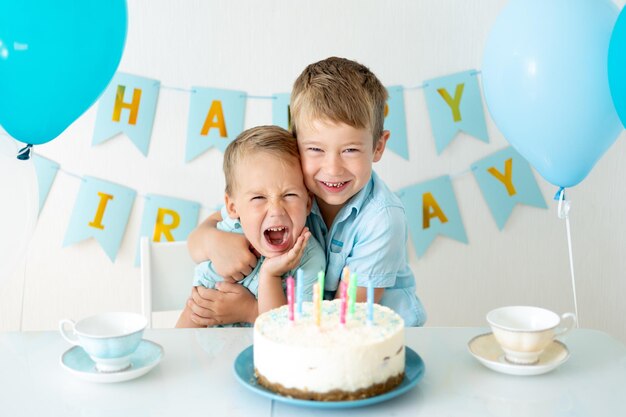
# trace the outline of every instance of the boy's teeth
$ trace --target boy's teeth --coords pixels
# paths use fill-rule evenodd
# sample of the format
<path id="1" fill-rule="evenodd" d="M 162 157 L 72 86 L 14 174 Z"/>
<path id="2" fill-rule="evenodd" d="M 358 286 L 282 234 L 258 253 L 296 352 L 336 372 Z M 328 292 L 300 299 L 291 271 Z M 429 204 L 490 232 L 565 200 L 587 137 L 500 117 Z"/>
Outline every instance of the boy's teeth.
<path id="1" fill-rule="evenodd" d="M 266 230 L 271 231 L 282 231 L 286 228 L 284 227 L 271 227 L 273 228 L 269 228 Z"/>
<path id="2" fill-rule="evenodd" d="M 346 183 L 344 182 L 332 183 L 328 182 L 324 182 L 324 183 L 326 186 L 338 188 L 344 185 Z"/>

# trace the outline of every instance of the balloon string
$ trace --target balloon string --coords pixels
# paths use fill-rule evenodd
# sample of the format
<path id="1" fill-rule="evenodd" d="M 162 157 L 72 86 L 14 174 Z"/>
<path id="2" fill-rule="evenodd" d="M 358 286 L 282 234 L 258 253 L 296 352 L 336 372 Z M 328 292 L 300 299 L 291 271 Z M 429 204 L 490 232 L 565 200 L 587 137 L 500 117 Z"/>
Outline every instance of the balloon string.
<path id="1" fill-rule="evenodd" d="M 33 146 L 32 144 L 27 144 L 27 145 L 18 151 L 17 159 L 22 160 L 29 160 L 30 158 L 31 150 Z"/>
<path id="2" fill-rule="evenodd" d="M 558 204 L 558 217 L 565 220 L 568 244 L 569 260 L 570 269 L 574 302 L 574 307 L 576 318 L 576 327 L 579 328 L 579 316 L 577 302 L 577 298 L 573 257 L 570 222 L 569 219 L 570 201 L 565 199 L 565 192 L 563 187 L 557 193 L 559 203 Z"/>

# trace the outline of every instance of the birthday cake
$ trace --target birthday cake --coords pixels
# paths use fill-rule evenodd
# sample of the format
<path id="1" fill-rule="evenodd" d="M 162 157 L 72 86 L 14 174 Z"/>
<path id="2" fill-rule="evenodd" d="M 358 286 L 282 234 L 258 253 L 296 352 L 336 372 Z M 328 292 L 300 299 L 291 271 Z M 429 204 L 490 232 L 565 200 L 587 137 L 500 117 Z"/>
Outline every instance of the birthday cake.
<path id="1" fill-rule="evenodd" d="M 318 315 L 313 303 L 309 302 L 302 303 L 302 313 L 290 321 L 288 305 L 266 312 L 258 317 L 254 326 L 254 366 L 258 382 L 265 387 L 280 394 L 296 398 L 323 401 L 339 401 L 363 399 L 389 391 L 401 383 L 404 377 L 405 364 L 404 323 L 401 317 L 389 308 L 375 304 L 368 322 L 367 303 L 355 303 L 354 313 L 346 316 L 344 325 L 340 319 L 341 300 L 323 301 Z"/>

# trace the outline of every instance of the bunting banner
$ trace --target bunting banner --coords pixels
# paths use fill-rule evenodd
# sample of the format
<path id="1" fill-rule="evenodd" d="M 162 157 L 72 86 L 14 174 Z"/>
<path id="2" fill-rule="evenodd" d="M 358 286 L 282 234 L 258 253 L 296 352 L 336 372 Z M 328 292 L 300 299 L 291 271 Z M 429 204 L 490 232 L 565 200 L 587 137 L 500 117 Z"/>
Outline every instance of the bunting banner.
<path id="1" fill-rule="evenodd" d="M 185 158 L 185 162 L 189 162 L 213 146 L 223 152 L 231 141 L 235 139 L 243 130 L 246 99 L 246 93 L 241 91 L 197 87 L 193 87 L 190 101 Z"/>
<path id="2" fill-rule="evenodd" d="M 487 143 L 489 142 L 482 102 L 482 98 L 475 70 L 471 70 L 429 80 L 425 82 L 424 90 L 437 151 L 438 155 L 448 146 L 459 131 L 463 131 Z"/>
<path id="3" fill-rule="evenodd" d="M 409 160 L 407 140 L 406 118 L 405 114 L 404 95 L 404 90 L 402 86 L 387 87 L 388 95 L 387 104 L 385 108 L 385 114 L 384 129 L 390 131 L 391 135 L 387 143 L 386 147 L 403 158 Z"/>
<path id="4" fill-rule="evenodd" d="M 510 146 L 472 164 L 471 169 L 499 229 L 503 229 L 516 204 L 524 204 L 540 208 L 546 209 L 547 205 L 528 162 Z"/>
<path id="5" fill-rule="evenodd" d="M 281 93 L 279 94 L 274 94 L 273 96 L 274 100 L 272 104 L 272 124 L 283 128 L 287 130 L 291 130 L 290 107 L 290 93 Z"/>
<path id="6" fill-rule="evenodd" d="M 446 175 L 435 179 L 401 189 L 398 193 L 405 207 L 409 230 L 418 257 L 422 257 L 439 233 L 464 243 L 468 243 L 468 241 L 450 177 Z"/>
<path id="7" fill-rule="evenodd" d="M 124 133 L 141 152 L 145 156 L 147 156 L 149 147 L 160 87 L 160 81 L 117 72 L 100 99 L 94 130 L 92 144 L 96 145 L 105 141 L 120 133 Z"/>
<path id="8" fill-rule="evenodd" d="M 125 133 L 145 156 L 148 152 L 160 88 L 190 93 L 185 161 L 189 162 L 213 146 L 223 153 L 226 147 L 244 128 L 246 99 L 272 99 L 272 123 L 290 129 L 290 93 L 279 93 L 268 96 L 253 96 L 241 91 L 201 87 L 185 88 L 162 86 L 159 81 L 123 73 L 117 73 L 100 100 L 94 130 L 92 145 L 104 142 L 119 133 Z M 459 73 L 429 80 L 416 87 L 392 86 L 387 88 L 389 96 L 385 110 L 385 126 L 392 134 L 387 147 L 402 158 L 409 160 L 404 92 L 408 89 L 424 89 L 438 154 L 450 144 L 457 132 L 464 131 L 488 144 L 483 105 L 475 69 Z M 88 176 L 84 177 L 62 170 L 58 163 L 34 154 L 34 160 L 40 187 L 40 212 L 44 205 L 59 170 L 82 181 L 63 244 L 67 246 L 91 237 L 96 238 L 112 262 L 116 258 L 137 192 L 132 189 Z M 504 228 L 517 203 L 547 209 L 546 203 L 528 163 L 511 148 L 506 148 L 472 164 L 471 169 L 499 229 Z M 403 188 L 398 193 L 406 208 L 409 230 L 418 256 L 422 257 L 439 234 L 462 242 L 469 243 L 449 175 Z M 196 227 L 201 206 L 196 202 L 153 194 L 142 197 L 144 206 L 139 238 L 146 235 L 154 241 L 185 241 L 189 233 Z"/>
<path id="9" fill-rule="evenodd" d="M 40 213 L 49 193 L 50 189 L 60 167 L 59 164 L 49 159 L 33 153 L 33 160 L 37 176 L 39 193 L 39 213 Z"/>
<path id="10" fill-rule="evenodd" d="M 184 241 L 192 230 L 196 227 L 198 220 L 199 212 L 201 205 L 196 202 L 164 196 L 150 194 L 145 197 L 145 203 L 140 230 L 140 235 L 137 241 L 136 259 L 135 264 L 139 266 L 139 244 L 141 237 L 146 236 L 153 242 L 170 241 Z"/>
<path id="11" fill-rule="evenodd" d="M 112 262 L 115 260 L 118 251 L 125 231 L 136 194 L 132 189 L 93 177 L 85 176 L 82 181 L 69 223 L 63 246 L 71 245 L 91 237 L 95 238 L 100 244 Z"/>

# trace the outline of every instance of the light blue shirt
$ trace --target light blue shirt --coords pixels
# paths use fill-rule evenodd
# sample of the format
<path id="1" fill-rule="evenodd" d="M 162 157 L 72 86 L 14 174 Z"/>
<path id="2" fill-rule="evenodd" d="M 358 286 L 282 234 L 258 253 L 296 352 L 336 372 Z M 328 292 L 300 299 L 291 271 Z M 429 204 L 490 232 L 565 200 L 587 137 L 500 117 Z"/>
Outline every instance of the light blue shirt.
<path id="1" fill-rule="evenodd" d="M 299 269 L 303 271 L 303 301 L 311 301 L 313 296 L 313 286 L 317 280 L 317 275 L 319 271 L 325 270 L 326 262 L 324 250 L 318 241 L 312 236 L 310 236 L 299 265 L 296 269 L 288 272 L 282 276 L 285 278 L 290 275 L 296 278 L 296 270 Z M 194 272 L 193 286 L 201 285 L 207 288 L 215 288 L 215 284 L 224 280 L 214 269 L 211 261 L 206 261 L 197 265 Z M 265 257 L 261 256 L 252 272 L 242 280 L 238 282 L 245 287 L 256 297 L 258 297 L 258 290 L 260 269 Z M 229 217 L 224 206 L 221 210 L 222 221 L 218 222 L 217 229 L 224 231 L 243 234 L 242 228 L 238 219 L 233 219 Z M 250 327 L 252 323 L 236 323 L 232 325 L 224 325 L 219 327 Z M 283 281 L 283 289 L 286 289 L 286 281 Z"/>
<path id="2" fill-rule="evenodd" d="M 384 183 L 374 171 L 370 180 L 366 186 L 349 200 L 340 210 L 328 231 L 316 201 L 306 222 L 313 235 L 326 249 L 327 264 L 325 282 L 326 298 L 332 298 L 338 287 L 344 266 L 348 266 L 351 272 L 357 273 L 357 285 L 365 288 L 370 280 L 375 288 L 385 288 L 384 293 L 379 303 L 393 309 L 404 319 L 406 326 L 422 326 L 426 320 L 426 313 L 416 293 L 415 279 L 407 260 L 407 247 L 408 231 L 405 210 L 400 200 Z"/>

